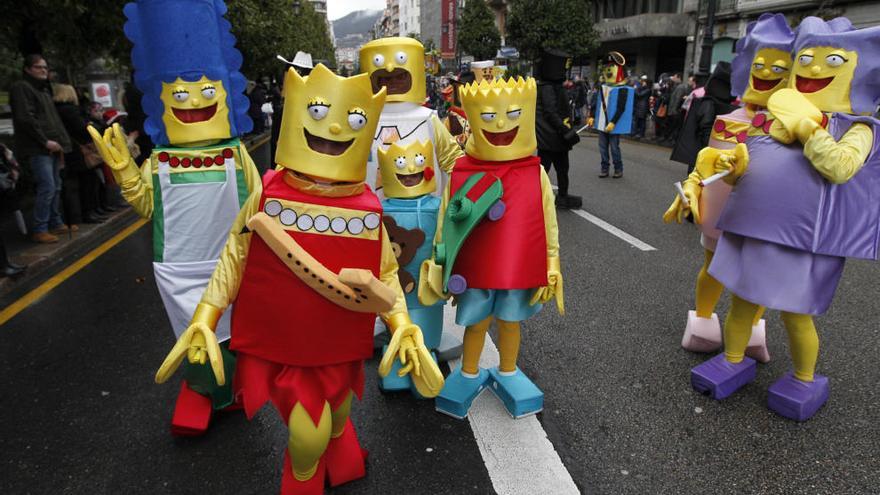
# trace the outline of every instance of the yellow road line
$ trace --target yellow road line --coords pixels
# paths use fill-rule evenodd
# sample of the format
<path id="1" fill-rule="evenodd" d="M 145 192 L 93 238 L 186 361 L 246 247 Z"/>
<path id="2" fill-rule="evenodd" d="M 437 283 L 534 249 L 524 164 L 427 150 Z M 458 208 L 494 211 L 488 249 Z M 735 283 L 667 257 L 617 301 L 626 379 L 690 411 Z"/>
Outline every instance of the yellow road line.
<path id="1" fill-rule="evenodd" d="M 126 228 L 61 271 L 7 307 L 0 311 L 0 325 L 2 325 L 49 292 L 116 245 L 147 223 L 148 219 L 140 219 Z"/>

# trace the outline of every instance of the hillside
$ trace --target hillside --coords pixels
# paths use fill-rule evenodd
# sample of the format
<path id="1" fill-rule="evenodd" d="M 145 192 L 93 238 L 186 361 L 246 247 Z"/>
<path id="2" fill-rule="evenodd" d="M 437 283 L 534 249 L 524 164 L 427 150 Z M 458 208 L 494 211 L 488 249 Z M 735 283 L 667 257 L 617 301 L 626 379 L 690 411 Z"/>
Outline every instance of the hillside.
<path id="1" fill-rule="evenodd" d="M 332 22 L 338 48 L 352 47 L 356 47 L 369 40 L 369 33 L 378 19 L 382 14 L 383 10 L 363 10 L 353 12 Z"/>

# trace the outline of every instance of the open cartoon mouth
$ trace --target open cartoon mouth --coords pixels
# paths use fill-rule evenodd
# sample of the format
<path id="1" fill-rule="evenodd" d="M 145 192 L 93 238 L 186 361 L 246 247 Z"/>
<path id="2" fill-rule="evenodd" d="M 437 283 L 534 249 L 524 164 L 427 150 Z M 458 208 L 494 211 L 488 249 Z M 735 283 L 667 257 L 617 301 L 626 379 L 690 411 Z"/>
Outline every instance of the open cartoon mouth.
<path id="1" fill-rule="evenodd" d="M 757 77 L 753 75 L 752 78 L 752 85 L 755 90 L 760 91 L 764 91 L 771 90 L 779 84 L 782 79 L 771 80 L 763 79 Z"/>
<path id="2" fill-rule="evenodd" d="M 818 91 L 824 88 L 830 84 L 834 77 L 824 78 L 808 78 L 801 76 L 797 76 L 796 83 L 797 90 L 802 93 L 810 93 Z"/>
<path id="3" fill-rule="evenodd" d="M 424 172 L 420 172 L 406 175 L 402 174 L 396 174 L 397 178 L 400 183 L 406 187 L 412 187 L 417 185 L 421 183 L 424 177 Z"/>
<path id="4" fill-rule="evenodd" d="M 192 109 L 183 109 L 172 107 L 172 111 L 174 115 L 180 122 L 187 123 L 194 123 L 206 121 L 210 119 L 215 115 L 217 109 L 217 105 L 216 103 L 207 107 Z"/>
<path id="5" fill-rule="evenodd" d="M 320 153 L 335 156 L 343 154 L 350 146 L 354 141 L 354 139 L 346 141 L 336 141 L 327 139 L 313 135 L 304 128 L 304 134 L 309 148 Z"/>
<path id="6" fill-rule="evenodd" d="M 495 133 L 484 130 L 483 131 L 484 136 L 490 144 L 497 146 L 506 146 L 513 142 L 518 132 L 518 126 L 506 132 Z"/>
<path id="7" fill-rule="evenodd" d="M 384 69 L 375 70 L 371 75 L 371 81 L 374 93 L 377 93 L 384 85 L 388 95 L 395 94 L 405 94 L 412 88 L 412 78 L 409 72 L 401 68 L 396 68 L 390 72 Z"/>

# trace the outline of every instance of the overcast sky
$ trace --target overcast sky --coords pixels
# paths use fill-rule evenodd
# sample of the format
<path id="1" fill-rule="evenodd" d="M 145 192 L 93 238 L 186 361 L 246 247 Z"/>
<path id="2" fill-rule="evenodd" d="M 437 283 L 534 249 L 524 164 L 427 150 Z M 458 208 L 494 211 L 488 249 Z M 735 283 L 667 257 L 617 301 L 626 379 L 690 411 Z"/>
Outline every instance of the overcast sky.
<path id="1" fill-rule="evenodd" d="M 386 0 L 327 0 L 328 16 L 330 20 L 334 20 L 344 16 L 352 11 L 361 10 L 369 10 L 384 9 L 386 5 Z"/>

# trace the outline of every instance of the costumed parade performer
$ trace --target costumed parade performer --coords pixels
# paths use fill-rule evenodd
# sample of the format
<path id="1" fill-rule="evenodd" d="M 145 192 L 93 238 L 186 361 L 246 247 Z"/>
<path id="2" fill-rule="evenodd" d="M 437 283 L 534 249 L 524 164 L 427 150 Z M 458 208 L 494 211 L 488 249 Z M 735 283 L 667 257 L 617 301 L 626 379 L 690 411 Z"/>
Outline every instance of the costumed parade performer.
<path id="1" fill-rule="evenodd" d="M 178 337 L 185 331 L 218 260 L 231 224 L 249 196 L 260 197 L 260 176 L 239 137 L 252 128 L 245 89 L 246 79 L 239 71 L 242 61 L 228 22 L 223 16 L 227 8 L 221 0 L 142 0 L 125 5 L 125 34 L 133 43 L 132 60 L 137 88 L 144 94 L 142 103 L 147 116 L 145 128 L 156 147 L 139 170 L 128 150 L 122 129 L 116 123 L 101 136 L 90 126 L 92 138 L 120 186 L 123 195 L 141 216 L 153 219 L 154 275 L 173 330 Z M 209 367 L 202 362 L 187 364 L 172 420 L 172 434 L 197 436 L 207 430 L 212 410 L 226 408 L 235 402 L 230 384 L 217 385 Z M 215 326 L 228 376 L 232 375 L 236 359 L 228 349 L 230 313 L 226 313 Z"/>
<path id="2" fill-rule="evenodd" d="M 791 66 L 791 46 L 795 37 L 782 14 L 763 14 L 758 20 L 749 24 L 744 37 L 737 42 L 731 80 L 732 93 L 740 97 L 744 106 L 728 114 L 717 117 L 712 125 L 708 147 L 701 150 L 691 163 L 695 163 L 694 170 L 681 185 L 688 204 L 678 195 L 664 215 L 664 221 L 681 223 L 685 214 L 690 211 L 701 234 L 700 242 L 704 250 L 704 262 L 697 276 L 696 289 L 696 308 L 688 312 L 687 322 L 681 347 L 694 352 L 714 352 L 722 346 L 722 333 L 718 317 L 714 311 L 725 287 L 708 272 L 721 232 L 717 229 L 717 222 L 732 188 L 730 184 L 717 178 L 703 187 L 703 182 L 715 174 L 715 162 L 723 150 L 732 150 L 739 146 L 740 157 L 747 155 L 746 142 L 753 119 L 763 125 L 767 122 L 767 101 L 776 91 L 787 87 Z M 766 332 L 762 308 L 756 314 L 746 355 L 761 362 L 769 362 L 770 356 L 766 344 Z M 706 84 L 708 95 L 713 91 L 714 76 Z"/>
<path id="3" fill-rule="evenodd" d="M 832 302 L 847 257 L 876 259 L 880 229 L 880 210 L 874 207 L 874 186 L 880 178 L 880 156 L 876 136 L 880 122 L 871 116 L 880 100 L 880 63 L 875 55 L 880 52 L 880 27 L 856 30 L 845 17 L 827 22 L 808 16 L 797 29 L 789 88 L 779 90 L 767 101 L 770 114 L 752 124 L 747 141 L 749 159 L 715 160 L 718 171 L 732 170 L 728 178 L 736 185 L 717 224 L 723 233 L 708 272 L 735 295 L 724 328 L 724 352 L 691 370 L 693 388 L 717 399 L 725 398 L 756 377 L 755 361 L 744 355 L 755 316 L 762 306 L 780 311 L 788 336 L 794 369 L 769 386 L 768 407 L 778 414 L 799 421 L 809 420 L 828 399 L 829 379 L 815 373 L 819 344 L 813 317 L 825 313 Z"/>
<path id="4" fill-rule="evenodd" d="M 450 78 L 450 83 L 447 87 L 443 89 L 443 97 L 449 104 L 446 116 L 443 120 L 444 125 L 463 150 L 470 134 L 470 127 L 460 101 L 458 88 L 469 82 L 473 82 L 473 77 L 472 73 L 465 73 L 459 78 Z"/>
<path id="5" fill-rule="evenodd" d="M 488 385 L 514 418 L 536 413 L 543 408 L 543 392 L 516 366 L 520 343 L 520 322 L 539 312 L 542 305 L 555 297 L 559 312 L 563 313 L 563 289 L 554 198 L 549 179 L 536 155 L 535 110 L 537 87 L 534 79 L 511 79 L 469 84 L 461 89 L 461 99 L 473 131 L 466 148 L 466 155 L 457 161 L 443 195 L 433 257 L 422 264 L 418 299 L 426 305 L 454 294 L 457 304 L 456 323 L 466 326 L 461 367 L 452 372 L 436 402 L 436 410 L 459 418 L 466 416 L 474 398 Z M 486 334 L 493 319 L 498 326 L 500 366 L 489 370 L 477 366 Z"/>
<path id="6" fill-rule="evenodd" d="M 412 143 L 430 141 L 434 157 L 433 174 L 442 188 L 446 182 L 446 175 L 463 152 L 461 148 L 440 120 L 435 111 L 422 105 L 426 98 L 425 58 L 423 45 L 416 39 L 405 37 L 389 37 L 374 40 L 362 46 L 359 53 L 360 67 L 369 77 L 375 93 L 385 87 L 387 98 L 373 140 L 367 171 L 367 183 L 374 187 L 380 199 L 384 198 L 378 170 L 378 149 L 386 150 L 393 143 L 404 145 Z M 440 360 L 444 361 L 458 357 L 461 351 L 461 342 L 445 331 L 441 336 L 442 340 L 436 349 Z M 382 345 L 385 329 L 380 324 L 377 328 L 376 346 Z"/>
<path id="7" fill-rule="evenodd" d="M 343 79 L 319 63 L 306 79 L 288 68 L 283 91 L 285 98 L 281 136 L 275 160 L 279 168 L 264 175 L 262 195 L 249 199 L 236 219 L 217 267 L 187 331 L 182 335 L 156 375 L 157 382 L 163 383 L 185 357 L 191 362 L 208 358 L 220 384 L 226 379 L 213 331 L 223 309 L 234 303 L 231 346 L 238 356 L 234 386 L 250 419 L 270 399 L 289 429 L 281 487 L 282 494 L 322 494 L 326 475 L 331 487 L 365 476 L 364 458 L 349 417 L 353 395 L 361 396 L 364 385 L 364 361 L 373 356 L 373 321 L 378 313 L 390 328 L 392 338 L 380 365 L 380 375 L 388 374 L 395 359 L 401 360 L 400 374 L 410 373 L 420 395 L 433 398 L 443 386 L 443 376 L 424 345 L 420 329 L 411 322 L 398 278 L 395 254 L 381 220 L 381 204 L 366 183 L 366 161 L 385 96 L 384 89 L 374 95 L 367 74 Z"/>
<path id="8" fill-rule="evenodd" d="M 615 51 L 608 53 L 607 62 L 602 74 L 604 80 L 600 90 L 596 92 L 596 100 L 591 108 L 593 113 L 587 120 L 587 124 L 599 133 L 599 147 L 601 159 L 600 179 L 609 177 L 610 161 L 613 162 L 614 170 L 613 178 L 621 178 L 623 174 L 623 164 L 619 144 L 620 135 L 630 135 L 632 128 L 634 100 L 635 91 L 626 85 L 625 59 L 623 55 Z"/>

